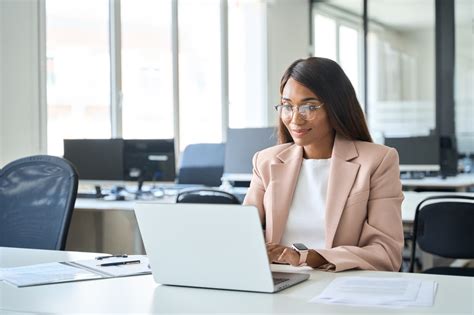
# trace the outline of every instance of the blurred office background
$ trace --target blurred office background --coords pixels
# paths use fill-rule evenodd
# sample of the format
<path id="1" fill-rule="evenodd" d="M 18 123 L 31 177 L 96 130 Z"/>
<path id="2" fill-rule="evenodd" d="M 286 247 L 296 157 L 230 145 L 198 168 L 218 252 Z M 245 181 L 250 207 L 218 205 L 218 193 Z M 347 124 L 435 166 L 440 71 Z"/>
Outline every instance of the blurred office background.
<path id="1" fill-rule="evenodd" d="M 474 154 L 474 71 L 473 2 L 469 0 L 442 1 L 428 0 L 336 0 L 320 1 L 298 0 L 16 0 L 0 0 L 0 166 L 21 156 L 42 153 L 62 156 L 64 139 L 85 138 L 122 138 L 129 139 L 174 138 L 177 150 L 181 151 L 189 144 L 203 142 L 225 142 L 228 128 L 266 127 L 275 125 L 276 117 L 272 106 L 279 101 L 279 80 L 284 70 L 293 60 L 310 56 L 324 56 L 338 61 L 351 79 L 366 113 L 371 131 L 378 143 L 388 136 L 421 136 L 437 133 L 455 140 L 459 154 Z"/>

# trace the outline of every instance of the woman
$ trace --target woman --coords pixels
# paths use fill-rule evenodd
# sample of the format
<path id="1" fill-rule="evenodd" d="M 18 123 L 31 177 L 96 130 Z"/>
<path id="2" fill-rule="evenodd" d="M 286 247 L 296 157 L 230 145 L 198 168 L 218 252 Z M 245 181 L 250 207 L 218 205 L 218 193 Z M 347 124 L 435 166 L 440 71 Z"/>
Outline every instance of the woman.
<path id="1" fill-rule="evenodd" d="M 280 144 L 256 153 L 253 159 L 253 176 L 244 204 L 255 205 L 258 209 L 264 227 L 269 259 L 274 262 L 287 263 L 296 266 L 305 265 L 326 270 L 339 271 L 353 269 L 399 271 L 403 244 L 403 231 L 401 217 L 401 205 L 403 198 L 399 176 L 398 155 L 396 150 L 373 143 L 360 106 L 351 83 L 338 64 L 329 59 L 313 57 L 294 61 L 283 75 L 280 88 L 281 104 L 275 106 L 279 113 L 278 135 Z"/>

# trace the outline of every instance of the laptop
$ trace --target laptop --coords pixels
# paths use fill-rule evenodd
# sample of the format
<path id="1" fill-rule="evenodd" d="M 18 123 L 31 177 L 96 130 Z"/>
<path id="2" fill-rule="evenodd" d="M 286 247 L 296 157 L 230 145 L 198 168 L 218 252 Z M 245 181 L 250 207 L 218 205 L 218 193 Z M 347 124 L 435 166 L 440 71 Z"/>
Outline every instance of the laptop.
<path id="1" fill-rule="evenodd" d="M 135 212 L 144 244 L 150 263 L 154 280 L 159 284 L 194 287 L 248 291 L 274 293 L 308 279 L 310 275 L 303 273 L 293 273 L 271 272 L 257 207 L 251 206 L 214 204 L 189 204 L 183 203 L 171 204 L 148 202 L 136 202 Z"/>

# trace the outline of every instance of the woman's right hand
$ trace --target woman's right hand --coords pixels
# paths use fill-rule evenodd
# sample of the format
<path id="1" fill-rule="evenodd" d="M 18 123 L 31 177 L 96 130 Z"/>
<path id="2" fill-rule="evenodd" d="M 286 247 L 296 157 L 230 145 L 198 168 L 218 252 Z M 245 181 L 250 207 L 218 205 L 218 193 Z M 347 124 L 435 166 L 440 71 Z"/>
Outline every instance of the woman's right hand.
<path id="1" fill-rule="evenodd" d="M 269 257 L 269 262 L 284 263 L 289 264 L 293 266 L 298 266 L 300 257 L 298 252 L 292 248 L 273 243 L 267 243 L 266 245 L 268 257 Z"/>

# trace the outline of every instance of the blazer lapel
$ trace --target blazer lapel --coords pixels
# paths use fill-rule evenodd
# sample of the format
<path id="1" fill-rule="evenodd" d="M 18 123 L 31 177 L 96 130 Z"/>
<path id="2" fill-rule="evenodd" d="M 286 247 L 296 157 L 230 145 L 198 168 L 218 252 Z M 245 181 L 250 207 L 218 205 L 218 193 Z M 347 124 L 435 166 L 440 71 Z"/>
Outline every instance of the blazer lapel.
<path id="1" fill-rule="evenodd" d="M 336 135 L 332 154 L 332 158 L 328 183 L 328 189 L 326 201 L 326 248 L 330 248 L 332 247 L 335 235 L 344 207 L 346 200 L 353 185 L 360 166 L 359 164 L 350 162 L 348 161 L 358 156 L 358 153 L 353 141 L 345 139 L 338 135 Z"/>
<path id="2" fill-rule="evenodd" d="M 271 193 L 271 203 L 274 210 L 268 212 L 266 218 L 267 222 L 266 237 L 267 241 L 278 243 L 280 242 L 286 224 L 291 203 L 296 186 L 297 181 L 301 167 L 303 155 L 302 147 L 296 145 L 292 145 L 277 155 L 277 159 L 279 159 L 281 163 L 276 163 L 271 165 L 270 173 Z"/>

